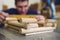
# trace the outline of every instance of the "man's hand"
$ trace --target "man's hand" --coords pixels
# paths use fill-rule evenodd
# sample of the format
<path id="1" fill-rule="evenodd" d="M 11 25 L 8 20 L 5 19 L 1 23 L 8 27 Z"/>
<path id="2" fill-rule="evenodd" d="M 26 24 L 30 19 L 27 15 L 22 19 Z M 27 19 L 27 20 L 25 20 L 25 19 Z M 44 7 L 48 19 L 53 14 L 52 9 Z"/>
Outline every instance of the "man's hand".
<path id="1" fill-rule="evenodd" d="M 40 15 L 36 15 L 35 18 L 41 23 L 45 23 L 46 18 L 44 16 Z"/>
<path id="2" fill-rule="evenodd" d="M 8 15 L 8 13 L 2 12 L 0 12 L 0 23 L 4 23 L 5 19 Z"/>

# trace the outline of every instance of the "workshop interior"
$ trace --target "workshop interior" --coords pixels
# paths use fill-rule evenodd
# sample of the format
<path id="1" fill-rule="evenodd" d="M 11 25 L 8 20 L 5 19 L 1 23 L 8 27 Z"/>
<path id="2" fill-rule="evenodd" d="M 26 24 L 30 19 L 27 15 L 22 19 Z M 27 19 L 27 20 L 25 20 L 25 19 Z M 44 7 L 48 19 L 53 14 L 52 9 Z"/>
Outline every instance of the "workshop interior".
<path id="1" fill-rule="evenodd" d="M 59 40 L 60 38 L 60 0 L 0 0 L 0 40 Z M 26 6 L 23 5 L 27 4 L 26 5 Z"/>

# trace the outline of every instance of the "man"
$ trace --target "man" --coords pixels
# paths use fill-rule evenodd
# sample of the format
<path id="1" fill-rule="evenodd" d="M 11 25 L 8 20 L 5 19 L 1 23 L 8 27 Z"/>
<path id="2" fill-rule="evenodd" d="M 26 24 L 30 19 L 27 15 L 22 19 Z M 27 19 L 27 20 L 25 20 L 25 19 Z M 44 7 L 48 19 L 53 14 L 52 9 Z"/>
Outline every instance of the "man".
<path id="1" fill-rule="evenodd" d="M 29 0 L 15 0 L 15 4 L 16 8 L 6 9 L 8 10 L 3 10 L 3 12 L 0 12 L 0 23 L 5 23 L 3 22 L 6 17 L 9 15 L 7 14 L 18 14 L 22 15 L 31 14 L 37 14 L 37 12 L 38 11 L 29 9 L 28 3 L 29 5 Z"/>
<path id="2" fill-rule="evenodd" d="M 55 7 L 54 0 L 47 0 L 47 3 L 50 8 L 50 18 L 52 19 L 56 19 L 56 12 Z"/>
<path id="3" fill-rule="evenodd" d="M 15 0 L 15 4 L 16 8 L 13 8 L 3 11 L 10 14 L 24 14 L 22 15 L 29 14 L 37 14 L 37 12 L 38 11 L 29 9 L 29 0 Z"/>
<path id="4" fill-rule="evenodd" d="M 46 9 L 48 6 L 50 9 L 50 19 L 56 19 L 56 15 L 55 6 L 54 1 L 56 0 L 43 0 L 44 4 L 45 2 L 44 8 Z"/>

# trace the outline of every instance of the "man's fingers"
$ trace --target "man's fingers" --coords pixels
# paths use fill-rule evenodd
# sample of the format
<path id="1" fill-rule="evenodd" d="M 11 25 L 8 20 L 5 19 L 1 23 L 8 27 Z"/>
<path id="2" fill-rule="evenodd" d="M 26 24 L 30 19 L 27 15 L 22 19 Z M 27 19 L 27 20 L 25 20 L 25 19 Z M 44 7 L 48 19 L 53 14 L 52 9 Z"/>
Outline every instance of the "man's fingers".
<path id="1" fill-rule="evenodd" d="M 41 15 L 38 15 L 34 17 L 38 20 L 45 20 L 45 17 Z"/>
<path id="2" fill-rule="evenodd" d="M 5 20 L 4 22 L 1 18 L 0 20 L 0 24 L 3 23 L 5 23 Z"/>
<path id="3" fill-rule="evenodd" d="M 1 18 L 0 21 L 1 24 L 3 22 Z"/>
<path id="4" fill-rule="evenodd" d="M 4 19 L 4 16 L 2 15 L 0 15 L 0 18 L 3 19 Z"/>
<path id="5" fill-rule="evenodd" d="M 9 16 L 9 14 L 4 12 L 0 12 L 0 15 L 3 15 L 5 17 Z"/>
<path id="6" fill-rule="evenodd" d="M 8 13 L 0 12 L 0 23 L 4 23 L 5 19 L 9 14 Z"/>
<path id="7" fill-rule="evenodd" d="M 0 19 L 5 20 L 6 16 L 5 18 L 3 15 L 0 15 Z"/>
<path id="8" fill-rule="evenodd" d="M 8 13 L 4 13 L 3 11 L 2 15 L 6 17 L 9 15 Z"/>

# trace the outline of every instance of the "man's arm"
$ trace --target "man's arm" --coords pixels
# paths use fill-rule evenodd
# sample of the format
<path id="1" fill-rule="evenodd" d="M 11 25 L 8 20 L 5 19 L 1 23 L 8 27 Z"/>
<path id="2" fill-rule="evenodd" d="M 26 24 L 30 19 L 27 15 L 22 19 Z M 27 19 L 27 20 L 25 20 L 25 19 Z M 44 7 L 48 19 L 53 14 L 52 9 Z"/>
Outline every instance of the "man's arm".
<path id="1" fill-rule="evenodd" d="M 6 17 L 8 17 L 9 14 L 4 12 L 0 12 L 0 23 L 3 23 L 4 22 Z"/>

